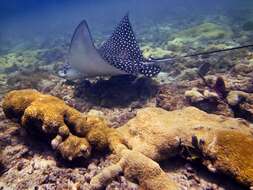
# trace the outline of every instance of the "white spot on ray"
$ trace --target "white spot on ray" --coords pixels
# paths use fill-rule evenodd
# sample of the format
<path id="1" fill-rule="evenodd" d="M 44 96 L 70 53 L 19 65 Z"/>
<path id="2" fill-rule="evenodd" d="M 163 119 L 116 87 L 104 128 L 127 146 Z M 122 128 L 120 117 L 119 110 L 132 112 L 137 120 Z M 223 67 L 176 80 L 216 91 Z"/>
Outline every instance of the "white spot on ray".
<path id="1" fill-rule="evenodd" d="M 141 62 L 145 62 L 144 58 L 138 45 L 130 22 L 127 14 L 123 18 L 119 24 L 115 29 L 108 41 L 103 44 L 99 51 L 102 57 L 109 63 L 117 68 L 122 70 L 130 74 L 135 74 L 140 73 L 150 77 L 154 76 L 160 72 L 160 67 L 155 65 L 145 66 Z M 147 72 L 150 75 L 146 75 Z"/>

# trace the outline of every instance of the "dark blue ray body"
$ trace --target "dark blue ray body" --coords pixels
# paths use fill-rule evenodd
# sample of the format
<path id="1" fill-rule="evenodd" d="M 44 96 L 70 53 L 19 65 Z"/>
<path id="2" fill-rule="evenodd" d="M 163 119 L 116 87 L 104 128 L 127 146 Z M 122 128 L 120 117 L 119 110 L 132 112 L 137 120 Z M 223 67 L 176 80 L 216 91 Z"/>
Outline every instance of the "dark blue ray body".
<path id="1" fill-rule="evenodd" d="M 160 72 L 160 67 L 156 65 L 144 65 L 145 60 L 137 43 L 131 24 L 129 20 L 128 14 L 123 17 L 123 18 L 112 34 L 110 38 L 103 44 L 99 50 L 100 55 L 110 64 L 117 68 L 126 72 L 127 73 L 136 75 L 139 73 L 149 77 L 152 77 L 156 75 Z"/>
<path id="2" fill-rule="evenodd" d="M 131 25 L 129 19 L 128 14 L 123 17 L 123 18 L 115 29 L 110 38 L 104 43 L 100 49 L 101 54 L 107 54 L 123 58 L 123 59 L 127 59 L 139 61 L 143 61 L 144 59 L 141 53 L 141 51 L 138 45 Z"/>

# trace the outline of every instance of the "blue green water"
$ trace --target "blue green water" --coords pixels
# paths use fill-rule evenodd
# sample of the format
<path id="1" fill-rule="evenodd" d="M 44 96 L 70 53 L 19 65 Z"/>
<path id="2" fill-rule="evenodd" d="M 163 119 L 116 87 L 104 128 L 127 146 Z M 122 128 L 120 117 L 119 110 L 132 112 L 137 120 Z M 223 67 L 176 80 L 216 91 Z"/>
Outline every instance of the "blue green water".
<path id="1" fill-rule="evenodd" d="M 247 0 L 242 1 L 236 0 L 161 0 L 157 1 L 153 0 L 87 0 L 83 1 L 79 0 L 72 1 L 66 0 L 0 0 L 0 7 L 0 82 L 6 87 L 8 79 L 14 73 L 25 70 L 30 71 L 35 68 L 42 68 L 51 73 L 56 74 L 58 70 L 67 60 L 71 37 L 76 27 L 82 20 L 86 20 L 90 28 L 92 36 L 96 46 L 98 47 L 109 38 L 115 27 L 126 13 L 129 13 L 130 20 L 139 45 L 144 57 L 164 58 L 213 50 L 230 48 L 242 45 L 253 44 L 253 0 Z M 220 57 L 215 55 L 204 61 L 212 63 L 212 68 L 216 69 L 215 72 L 227 72 L 236 64 L 242 62 L 248 64 L 253 62 L 251 55 L 251 49 L 239 51 L 234 51 L 228 57 L 224 57 L 222 53 Z M 182 69 L 188 69 L 197 68 L 202 60 L 198 60 L 195 58 L 178 62 L 178 68 L 173 68 L 176 74 L 180 75 Z M 171 76 L 171 69 L 167 64 L 161 70 Z M 25 85 L 21 85 L 21 87 L 28 87 Z M 22 79 L 19 83 L 23 84 Z M 173 74 L 173 78 L 177 77 Z"/>
<path id="2" fill-rule="evenodd" d="M 236 0 L 208 0 L 204 1 L 200 0 L 161 0 L 157 1 L 153 0 L 109 0 L 105 1 L 101 0 L 70 1 L 66 0 L 46 0 L 42 1 L 34 0 L 2 0 L 0 3 L 0 20 L 1 28 L 0 35 L 1 41 L 14 44 L 24 40 L 30 41 L 51 38 L 59 38 L 65 35 L 71 35 L 75 26 L 83 19 L 86 19 L 90 26 L 94 35 L 102 35 L 98 37 L 104 38 L 113 30 L 113 26 L 117 23 L 126 12 L 130 12 L 130 17 L 137 34 L 152 27 L 157 27 L 159 30 L 159 24 L 164 23 L 180 28 L 186 26 L 192 22 L 200 22 L 211 17 L 224 16 L 228 20 L 226 24 L 233 25 L 239 25 L 248 19 L 252 18 L 253 4 L 252 0 L 246 0 L 242 1 Z M 142 38 L 144 35 L 138 35 L 137 38 Z"/>

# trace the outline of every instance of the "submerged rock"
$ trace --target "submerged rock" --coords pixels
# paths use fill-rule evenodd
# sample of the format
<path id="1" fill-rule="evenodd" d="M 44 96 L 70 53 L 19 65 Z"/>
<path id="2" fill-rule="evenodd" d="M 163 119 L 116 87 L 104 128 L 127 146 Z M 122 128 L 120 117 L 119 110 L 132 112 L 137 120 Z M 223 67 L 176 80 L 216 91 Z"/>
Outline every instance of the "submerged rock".
<path id="1" fill-rule="evenodd" d="M 199 70 L 196 68 L 188 68 L 190 69 L 186 69 L 181 72 L 180 75 L 177 76 L 176 80 L 192 80 L 198 77 L 197 71 Z"/>
<path id="2" fill-rule="evenodd" d="M 197 88 L 194 88 L 185 92 L 185 96 L 191 103 L 195 103 L 201 101 L 203 101 L 205 97 L 205 96 L 198 91 Z"/>
<path id="3" fill-rule="evenodd" d="M 197 88 L 195 87 L 190 90 L 185 91 L 185 97 L 189 104 L 196 107 L 209 113 L 221 114 L 222 115 L 242 118 L 252 122 L 253 120 L 252 107 L 253 109 L 253 94 L 245 92 L 241 90 L 233 90 L 238 89 L 237 84 L 231 83 L 232 84 L 229 88 L 222 77 L 218 77 L 216 78 L 209 78 L 204 82 L 206 87 L 202 88 Z M 248 86 L 245 84 L 244 88 Z"/>
<path id="4" fill-rule="evenodd" d="M 248 74 L 252 72 L 253 74 L 253 64 L 236 64 L 232 70 L 233 70 L 233 72 L 240 74 Z"/>
<path id="5" fill-rule="evenodd" d="M 226 99 L 228 103 L 231 107 L 234 112 L 235 117 L 240 117 L 252 122 L 253 122 L 253 94 L 240 91 L 230 91 L 227 96 Z"/>
<path id="6" fill-rule="evenodd" d="M 221 100 L 219 96 L 215 91 L 211 91 L 207 89 L 203 89 L 193 88 L 192 89 L 185 92 L 185 98 L 189 104 L 198 108 L 209 113 L 213 113 L 222 115 L 226 116 L 230 116 L 233 117 L 234 115 L 232 111 L 226 103 Z"/>

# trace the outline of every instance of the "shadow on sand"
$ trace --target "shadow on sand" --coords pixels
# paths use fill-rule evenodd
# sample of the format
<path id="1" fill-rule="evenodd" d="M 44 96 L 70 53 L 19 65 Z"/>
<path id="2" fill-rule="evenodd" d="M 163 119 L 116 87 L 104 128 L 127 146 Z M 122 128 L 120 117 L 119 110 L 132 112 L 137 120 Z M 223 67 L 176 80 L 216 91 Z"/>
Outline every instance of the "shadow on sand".
<path id="1" fill-rule="evenodd" d="M 75 92 L 75 97 L 81 98 L 94 105 L 99 106 L 111 108 L 116 107 L 126 107 L 130 105 L 130 104 L 134 102 L 138 104 L 140 103 L 142 104 L 146 102 L 150 98 L 155 96 L 158 90 L 158 87 L 155 81 L 149 78 L 141 77 L 143 78 L 136 78 L 135 76 L 127 75 L 122 75 L 120 76 L 114 76 L 108 79 L 109 80 L 104 80 L 100 79 L 94 82 L 91 82 L 87 80 L 82 81 L 76 85 Z"/>

